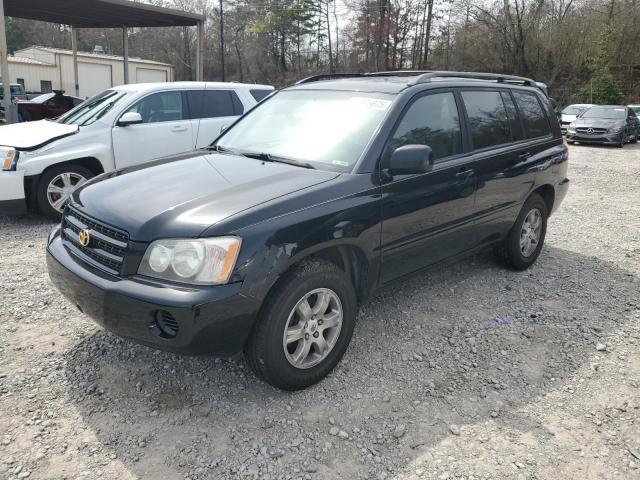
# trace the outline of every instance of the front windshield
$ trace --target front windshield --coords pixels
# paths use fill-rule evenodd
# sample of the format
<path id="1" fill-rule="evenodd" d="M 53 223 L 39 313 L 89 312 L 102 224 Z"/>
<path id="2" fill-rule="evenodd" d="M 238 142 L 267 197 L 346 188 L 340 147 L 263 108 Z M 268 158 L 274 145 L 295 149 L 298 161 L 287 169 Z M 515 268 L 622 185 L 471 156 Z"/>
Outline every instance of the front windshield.
<path id="1" fill-rule="evenodd" d="M 129 96 L 129 92 L 114 90 L 106 90 L 76 107 L 58 119 L 58 123 L 83 126 L 88 125 L 98 120 L 106 114 L 126 97 Z"/>
<path id="2" fill-rule="evenodd" d="M 612 119 L 622 119 L 626 118 L 626 112 L 625 108 L 619 107 L 592 107 L 587 110 L 582 114 L 582 118 L 589 118 Z"/>
<path id="3" fill-rule="evenodd" d="M 562 112 L 562 114 L 569 115 L 579 115 L 588 109 L 590 107 L 582 106 L 573 106 L 573 105 L 565 108 Z"/>
<path id="4" fill-rule="evenodd" d="M 282 157 L 308 163 L 317 168 L 347 172 L 351 170 L 362 154 L 368 142 L 386 114 L 393 99 L 393 95 L 366 92 L 304 90 L 282 91 L 263 103 L 244 117 L 221 137 L 216 143 L 219 148 L 241 153 L 269 154 L 274 157 Z"/>
<path id="5" fill-rule="evenodd" d="M 52 93 L 46 93 L 48 94 L 43 94 L 33 98 L 30 101 L 34 103 L 43 103 L 51 98 L 56 94 Z"/>

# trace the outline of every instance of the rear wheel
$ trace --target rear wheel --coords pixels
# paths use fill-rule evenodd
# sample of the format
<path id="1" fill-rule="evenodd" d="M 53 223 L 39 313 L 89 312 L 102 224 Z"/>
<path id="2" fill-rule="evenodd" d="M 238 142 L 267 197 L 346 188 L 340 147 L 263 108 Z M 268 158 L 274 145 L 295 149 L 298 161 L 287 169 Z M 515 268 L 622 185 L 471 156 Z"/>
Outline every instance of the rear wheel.
<path id="1" fill-rule="evenodd" d="M 274 386 L 286 390 L 297 390 L 310 386 L 323 378 L 337 365 L 349 345 L 355 324 L 357 304 L 354 288 L 344 272 L 332 263 L 320 260 L 310 260 L 295 266 L 283 276 L 269 296 L 245 349 L 245 355 L 251 368 L 258 376 Z"/>
<path id="2" fill-rule="evenodd" d="M 37 195 L 37 201 L 40 212 L 44 215 L 54 220 L 59 219 L 66 203 L 72 195 L 73 191 L 94 176 L 93 172 L 82 166 L 70 164 L 53 167 L 45 171 L 41 176 L 38 184 Z"/>
<path id="3" fill-rule="evenodd" d="M 517 270 L 523 270 L 529 268 L 537 259 L 543 246 L 546 233 L 548 211 L 546 203 L 540 195 L 533 193 L 525 203 L 515 223 L 506 239 L 496 250 L 497 255 L 504 264 L 510 268 Z"/>

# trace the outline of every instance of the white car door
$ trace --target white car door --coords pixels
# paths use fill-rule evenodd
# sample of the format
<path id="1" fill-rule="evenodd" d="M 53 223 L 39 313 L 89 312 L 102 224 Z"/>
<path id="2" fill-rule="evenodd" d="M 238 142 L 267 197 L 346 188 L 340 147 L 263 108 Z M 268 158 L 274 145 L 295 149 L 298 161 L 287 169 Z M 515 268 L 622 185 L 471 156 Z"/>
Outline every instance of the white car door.
<path id="1" fill-rule="evenodd" d="M 234 122 L 244 111 L 243 105 L 235 91 L 227 89 L 208 89 L 206 90 L 192 90 L 187 92 L 187 96 L 189 100 L 190 115 L 193 120 L 193 128 L 197 129 L 195 133 L 196 143 L 196 148 L 202 148 L 211 144 L 220 134 L 223 130 Z"/>
<path id="2" fill-rule="evenodd" d="M 119 168 L 144 163 L 158 158 L 190 151 L 194 146 L 194 135 L 192 123 L 186 114 L 185 96 L 182 91 L 173 90 L 153 93 L 141 99 L 123 113 L 134 112 L 139 113 L 143 119 L 141 124 L 122 126 L 115 125 L 112 130 L 113 147 L 116 167 Z"/>

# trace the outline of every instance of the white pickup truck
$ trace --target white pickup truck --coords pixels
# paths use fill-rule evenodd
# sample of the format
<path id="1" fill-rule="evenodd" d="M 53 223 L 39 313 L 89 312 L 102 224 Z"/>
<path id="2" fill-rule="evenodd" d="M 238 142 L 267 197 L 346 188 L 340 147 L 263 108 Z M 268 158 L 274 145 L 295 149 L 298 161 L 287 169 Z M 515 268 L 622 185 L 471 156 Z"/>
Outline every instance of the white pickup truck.
<path id="1" fill-rule="evenodd" d="M 73 190 L 98 174 L 205 147 L 212 143 L 224 129 L 274 90 L 271 86 L 250 84 L 199 82 L 170 83 L 126 85 L 109 89 L 88 100 L 55 121 L 46 120 L 4 126 L 0 127 L 0 214 L 19 214 L 35 207 L 43 214 L 55 219 L 59 216 Z"/>

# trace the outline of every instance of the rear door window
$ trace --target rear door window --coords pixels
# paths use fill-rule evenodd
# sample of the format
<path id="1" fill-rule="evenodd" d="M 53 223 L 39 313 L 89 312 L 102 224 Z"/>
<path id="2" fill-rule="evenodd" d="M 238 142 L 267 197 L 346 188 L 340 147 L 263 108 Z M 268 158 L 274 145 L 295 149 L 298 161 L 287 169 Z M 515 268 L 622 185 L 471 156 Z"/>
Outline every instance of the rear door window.
<path id="1" fill-rule="evenodd" d="M 506 108 L 511 130 L 513 140 L 521 140 L 525 139 L 522 124 L 518 115 L 518 112 L 514 102 L 509 92 L 503 91 L 501 93 L 504 104 Z"/>
<path id="2" fill-rule="evenodd" d="M 244 109 L 240 100 L 234 91 L 226 90 L 196 90 L 187 92 L 189 105 L 191 119 L 199 119 L 234 116 L 242 114 Z"/>
<path id="3" fill-rule="evenodd" d="M 454 95 L 450 92 L 425 95 L 414 101 L 406 112 L 391 139 L 387 151 L 388 155 L 400 146 L 413 144 L 426 145 L 431 147 L 434 160 L 462 153 L 462 138 L 458 111 Z"/>
<path id="4" fill-rule="evenodd" d="M 513 95 L 519 110 L 525 129 L 526 138 L 531 139 L 549 135 L 551 132 L 548 120 L 538 98 L 534 93 L 513 91 Z"/>
<path id="5" fill-rule="evenodd" d="M 250 92 L 254 99 L 258 102 L 262 101 L 265 98 L 272 92 L 272 90 L 258 89 L 251 89 Z"/>
<path id="6" fill-rule="evenodd" d="M 500 91 L 496 91 L 478 90 L 479 91 L 463 91 L 461 95 L 466 108 L 472 142 L 474 149 L 481 149 L 508 143 L 511 141 L 511 133 L 508 115 Z"/>

